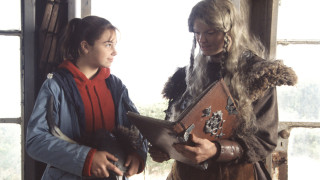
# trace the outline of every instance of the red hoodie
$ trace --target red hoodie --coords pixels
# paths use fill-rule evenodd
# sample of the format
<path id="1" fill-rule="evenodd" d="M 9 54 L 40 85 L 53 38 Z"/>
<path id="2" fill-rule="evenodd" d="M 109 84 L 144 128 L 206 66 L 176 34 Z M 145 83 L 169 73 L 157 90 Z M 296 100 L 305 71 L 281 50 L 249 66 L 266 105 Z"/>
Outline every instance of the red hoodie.
<path id="1" fill-rule="evenodd" d="M 100 68 L 98 72 L 92 79 L 88 79 L 71 61 L 66 60 L 58 67 L 66 69 L 71 72 L 75 81 L 80 94 L 84 105 L 86 126 L 86 132 L 91 133 L 97 130 L 101 129 L 105 129 L 111 132 L 114 127 L 115 123 L 115 111 L 113 99 L 110 91 L 107 86 L 105 81 L 110 75 L 110 68 Z M 96 150 L 92 149 L 88 154 L 86 160 L 83 171 L 83 175 L 87 176 L 91 176 L 90 172 L 93 156 Z"/>
<path id="2" fill-rule="evenodd" d="M 91 133 L 97 130 L 101 129 L 105 129 L 111 132 L 114 127 L 115 121 L 115 113 L 114 104 L 111 93 L 107 86 L 105 81 L 110 75 L 110 68 L 100 68 L 98 72 L 92 79 L 88 79 L 71 61 L 65 61 L 58 67 L 66 69 L 71 72 L 73 76 L 82 99 L 84 105 L 86 125 L 86 132 Z"/>

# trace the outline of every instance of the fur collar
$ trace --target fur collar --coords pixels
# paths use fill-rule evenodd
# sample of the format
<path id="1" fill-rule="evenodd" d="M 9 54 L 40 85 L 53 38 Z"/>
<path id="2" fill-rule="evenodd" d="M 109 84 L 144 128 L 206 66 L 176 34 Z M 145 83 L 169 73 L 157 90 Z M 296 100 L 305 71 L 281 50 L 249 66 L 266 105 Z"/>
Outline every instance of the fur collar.
<path id="1" fill-rule="evenodd" d="M 239 63 L 238 67 L 238 71 L 241 75 L 241 80 L 247 88 L 247 92 L 252 101 L 256 100 L 263 96 L 264 94 L 269 88 L 278 86 L 287 85 L 292 86 L 297 83 L 297 77 L 293 69 L 283 64 L 283 62 L 279 60 L 269 61 L 263 59 L 249 52 L 250 53 L 244 53 L 244 57 Z M 162 93 L 164 98 L 171 99 L 175 99 L 179 97 L 186 89 L 186 83 L 185 79 L 186 75 L 186 67 L 178 68 L 178 70 L 168 80 L 165 85 Z"/>
<path id="2" fill-rule="evenodd" d="M 239 63 L 239 72 L 243 75 L 241 79 L 244 84 L 248 87 L 248 94 L 252 101 L 256 100 L 263 96 L 264 94 L 269 88 L 278 86 L 287 85 L 292 86 L 296 84 L 298 79 L 295 73 L 292 68 L 285 65 L 283 63 L 281 60 L 268 61 L 261 58 L 251 53 L 243 60 L 243 61 Z"/>

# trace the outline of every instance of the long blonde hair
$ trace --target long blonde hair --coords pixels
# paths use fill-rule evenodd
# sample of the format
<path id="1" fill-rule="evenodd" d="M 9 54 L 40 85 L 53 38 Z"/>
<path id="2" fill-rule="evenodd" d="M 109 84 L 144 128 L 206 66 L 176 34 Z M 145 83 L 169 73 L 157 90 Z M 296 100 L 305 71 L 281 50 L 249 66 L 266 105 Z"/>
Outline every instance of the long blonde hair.
<path id="1" fill-rule="evenodd" d="M 252 101 L 248 93 L 248 85 L 242 81 L 244 79 L 245 74 L 239 72 L 239 68 L 245 64 L 245 61 L 240 60 L 247 57 L 245 52 L 249 51 L 263 58 L 265 53 L 265 49 L 261 42 L 254 36 L 249 33 L 248 23 L 245 22 L 244 17 L 246 10 L 243 6 L 241 9 L 242 13 L 238 12 L 231 1 L 227 0 L 203 0 L 194 6 L 188 19 L 189 31 L 194 33 L 193 29 L 194 23 L 196 19 L 200 20 L 225 34 L 224 56 L 221 60 L 221 64 L 223 73 L 223 77 L 231 92 L 235 100 L 241 115 L 243 122 L 240 128 L 242 132 L 250 132 L 255 131 L 255 117 L 252 106 Z M 201 50 L 195 59 L 196 41 L 194 37 L 191 54 L 189 67 L 188 67 L 186 72 L 187 90 L 191 91 L 191 94 L 198 94 L 209 84 L 202 79 L 206 79 L 206 70 L 203 68 L 205 63 L 208 62 L 208 57 L 202 55 Z M 227 36 L 231 37 L 232 43 L 228 50 L 229 42 Z"/>

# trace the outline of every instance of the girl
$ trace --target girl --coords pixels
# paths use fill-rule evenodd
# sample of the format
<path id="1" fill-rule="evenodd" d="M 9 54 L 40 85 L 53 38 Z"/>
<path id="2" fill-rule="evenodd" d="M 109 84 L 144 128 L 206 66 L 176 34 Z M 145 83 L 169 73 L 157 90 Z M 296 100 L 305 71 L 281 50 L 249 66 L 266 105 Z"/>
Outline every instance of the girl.
<path id="1" fill-rule="evenodd" d="M 246 24 L 235 10 L 233 4 L 228 0 L 203 0 L 193 7 L 188 23 L 190 32 L 194 33 L 194 39 L 190 63 L 187 67 L 179 69 L 168 81 L 163 91 L 164 96 L 170 100 L 166 120 L 174 121 L 193 101 L 201 93 L 213 82 L 223 78 L 230 90 L 239 112 L 238 117 L 239 125 L 231 139 L 212 142 L 195 136 L 191 136 L 194 146 L 178 144 L 174 146 L 176 150 L 197 164 L 206 161 L 210 164 L 206 171 L 202 171 L 182 163 L 175 162 L 167 179 L 198 180 L 254 180 L 272 179 L 265 167 L 264 160 L 275 148 L 277 144 L 278 116 L 276 86 L 283 85 L 294 85 L 298 79 L 292 69 L 283 65 L 281 61 L 271 61 L 263 59 L 264 48 L 258 40 L 248 33 Z M 150 151 L 153 160 L 161 162 L 170 158 L 153 146 Z M 200 51 L 198 55 L 194 58 L 194 52 L 198 43 Z"/>
<path id="2" fill-rule="evenodd" d="M 92 176 L 107 179 L 116 179 L 121 175 L 131 176 L 142 171 L 145 165 L 147 148 L 145 140 L 138 148 L 131 148 L 131 150 L 126 158 L 125 166 L 129 168 L 128 172 L 125 174 L 112 163 L 118 160 L 114 155 L 106 151 L 100 151 L 91 147 L 90 142 L 95 140 L 86 137 L 94 137 L 94 134 L 101 131 L 111 131 L 117 127 L 123 127 L 130 128 L 131 124 L 126 117 L 127 110 L 136 111 L 136 108 L 129 98 L 127 89 L 118 78 L 110 73 L 110 67 L 117 53 L 115 47 L 117 42 L 116 33 L 116 29 L 108 20 L 94 16 L 89 16 L 82 19 L 76 18 L 70 21 L 65 31 L 62 50 L 65 60 L 59 67 L 58 71 L 48 75 L 48 79 L 44 82 L 39 93 L 28 125 L 27 132 L 26 149 L 29 155 L 35 159 L 46 163 L 47 167 L 43 175 L 42 179 L 82 179 L 82 177 Z M 58 138 L 50 133 L 49 128 L 50 123 L 46 123 L 48 119 L 47 109 L 50 105 L 49 100 L 53 96 L 53 117 L 54 122 L 66 136 L 77 142 L 76 145 Z M 138 139 L 142 142 L 141 135 L 138 135 Z"/>

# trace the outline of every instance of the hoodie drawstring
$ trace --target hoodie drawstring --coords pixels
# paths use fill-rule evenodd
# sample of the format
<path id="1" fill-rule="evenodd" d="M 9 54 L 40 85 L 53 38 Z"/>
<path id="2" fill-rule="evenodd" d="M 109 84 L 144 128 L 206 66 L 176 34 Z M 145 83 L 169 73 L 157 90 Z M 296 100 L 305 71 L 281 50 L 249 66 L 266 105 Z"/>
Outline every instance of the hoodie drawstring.
<path id="1" fill-rule="evenodd" d="M 94 89 L 94 91 L 97 97 L 100 111 L 101 115 L 102 119 L 101 117 L 102 124 L 104 128 L 107 128 L 105 124 L 104 119 L 103 111 L 101 105 L 100 98 L 98 94 L 95 86 L 93 87 Z"/>

